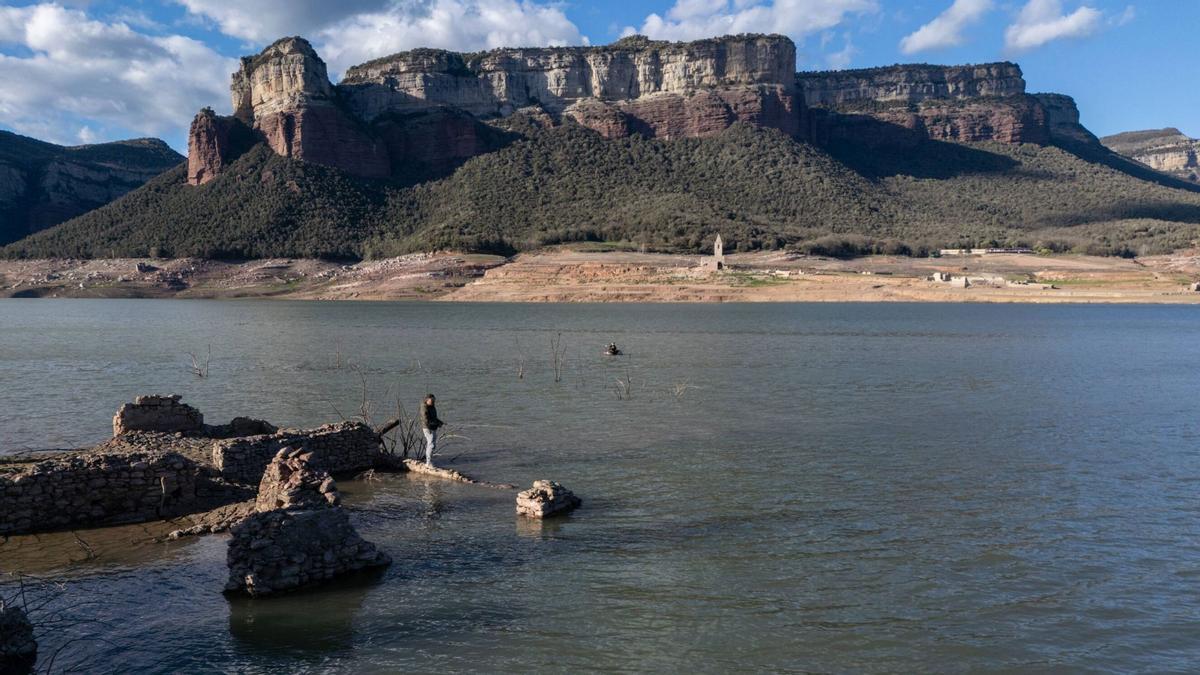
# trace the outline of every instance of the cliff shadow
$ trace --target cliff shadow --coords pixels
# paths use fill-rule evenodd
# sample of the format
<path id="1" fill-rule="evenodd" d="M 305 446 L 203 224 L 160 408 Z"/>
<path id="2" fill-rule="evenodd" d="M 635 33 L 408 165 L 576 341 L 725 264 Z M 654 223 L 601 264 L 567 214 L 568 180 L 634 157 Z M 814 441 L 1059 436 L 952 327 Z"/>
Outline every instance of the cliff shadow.
<path id="1" fill-rule="evenodd" d="M 467 113 L 450 107 L 435 107 L 399 113 L 387 113 L 371 121 L 371 135 L 384 143 L 391 163 L 391 180 L 395 185 L 403 187 L 447 177 L 472 158 L 500 150 L 525 137 L 523 134 L 499 128 L 481 121 Z"/>
<path id="2" fill-rule="evenodd" d="M 1164 187 L 1186 190 L 1190 192 L 1200 193 L 1200 184 L 1192 183 L 1160 172 L 1137 161 L 1119 154 L 1096 142 L 1088 143 L 1067 138 L 1056 138 L 1052 140 L 1051 145 L 1084 161 L 1099 164 L 1137 179 L 1154 183 Z"/>
<path id="3" fill-rule="evenodd" d="M 962 144 L 929 139 L 924 132 L 877 119 L 869 115 L 845 114 L 826 112 L 813 120 L 813 136 L 821 147 L 834 158 L 868 179 L 879 179 L 902 175 L 925 179 L 945 179 L 974 174 L 1001 174 L 1019 170 L 1021 164 L 1012 158 Z"/>

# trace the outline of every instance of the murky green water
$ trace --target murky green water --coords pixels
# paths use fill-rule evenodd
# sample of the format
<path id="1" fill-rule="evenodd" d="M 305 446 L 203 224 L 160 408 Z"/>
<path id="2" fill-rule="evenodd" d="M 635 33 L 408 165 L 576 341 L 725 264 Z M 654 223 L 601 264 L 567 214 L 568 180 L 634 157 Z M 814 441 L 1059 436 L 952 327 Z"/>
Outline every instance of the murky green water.
<path id="1" fill-rule="evenodd" d="M 0 545 L 0 568 L 26 567 L 68 581 L 60 603 L 89 602 L 75 610 L 79 623 L 44 637 L 49 650 L 78 633 L 102 634 L 108 641 L 76 643 L 62 658 L 93 671 L 189 672 L 693 670 L 937 671 L 1190 670 L 1200 656 L 1200 314 L 1194 308 L 896 305 L 565 306 L 158 301 L 3 301 L 0 309 L 0 449 L 77 446 L 106 436 L 113 411 L 137 392 L 181 392 L 215 423 L 246 413 L 290 425 L 312 425 L 358 411 L 364 379 L 378 417 L 386 417 L 398 396 L 411 408 L 430 390 L 456 435 L 441 457 L 460 470 L 496 481 L 560 480 L 585 498 L 584 508 L 568 519 L 541 527 L 516 520 L 510 493 L 396 477 L 376 483 L 343 483 L 362 534 L 386 548 L 398 562 L 383 575 L 314 592 L 260 601 L 232 601 L 219 594 L 225 578 L 223 537 L 148 545 L 141 527 L 81 535 L 105 542 L 96 559 L 48 566 L 46 550 L 63 559 L 75 543 L 61 535 Z M 560 330 L 567 354 L 561 382 L 554 381 L 549 340 Z M 203 357 L 212 345 L 211 377 L 199 380 L 188 372 L 189 350 Z M 599 356 L 610 339 L 627 349 L 626 359 Z"/>

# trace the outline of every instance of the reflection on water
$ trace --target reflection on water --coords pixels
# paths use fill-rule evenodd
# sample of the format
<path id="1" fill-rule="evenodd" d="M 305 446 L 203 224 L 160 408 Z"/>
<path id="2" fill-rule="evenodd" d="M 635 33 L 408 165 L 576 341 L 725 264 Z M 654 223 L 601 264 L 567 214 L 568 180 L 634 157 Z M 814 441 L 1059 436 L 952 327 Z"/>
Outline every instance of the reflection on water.
<path id="1" fill-rule="evenodd" d="M 397 561 L 377 578 L 264 601 L 225 599 L 225 536 L 154 544 L 155 525 L 79 533 L 96 552 L 90 559 L 68 533 L 0 543 L 0 570 L 25 569 L 67 580 L 63 602 L 85 600 L 107 641 L 83 643 L 77 656 L 122 672 L 323 672 L 611 670 L 668 671 L 1191 670 L 1200 653 L 1195 627 L 1200 620 L 1200 540 L 1198 399 L 1200 318 L 1193 308 L 808 305 L 664 307 L 133 301 L 0 301 L 0 449 L 73 446 L 101 439 L 118 404 L 143 391 L 178 391 L 216 423 L 246 413 L 284 425 L 314 425 L 361 408 L 363 375 L 379 416 L 432 390 L 454 436 L 442 457 L 467 474 L 527 486 L 536 478 L 560 481 L 585 500 L 571 516 L 540 524 L 515 518 L 512 492 L 399 476 L 341 483 L 354 524 Z M 213 344 L 212 377 L 199 381 L 188 374 L 186 354 Z M 560 330 L 569 349 L 562 382 L 554 382 L 548 343 Z M 627 359 L 600 358 L 599 349 L 613 339 L 627 349 Z"/>
<path id="2" fill-rule="evenodd" d="M 229 632 L 247 659 L 255 659 L 309 652 L 331 656 L 350 651 L 354 645 L 354 621 L 371 589 L 384 576 L 380 570 L 369 570 L 344 577 L 318 589 L 297 592 L 270 598 L 252 598 L 234 595 L 227 596 L 229 607 Z"/>

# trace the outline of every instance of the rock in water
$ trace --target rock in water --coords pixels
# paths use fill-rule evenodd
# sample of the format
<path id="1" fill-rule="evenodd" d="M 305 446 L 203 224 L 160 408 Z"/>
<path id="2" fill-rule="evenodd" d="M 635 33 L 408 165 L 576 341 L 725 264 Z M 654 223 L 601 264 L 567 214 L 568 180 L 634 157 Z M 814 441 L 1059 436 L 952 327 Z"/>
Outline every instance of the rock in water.
<path id="1" fill-rule="evenodd" d="M 340 501 L 335 483 L 326 472 L 313 469 L 309 464 L 312 454 L 286 447 L 278 453 L 267 468 L 260 486 L 255 513 L 233 527 L 227 557 L 230 574 L 225 592 L 244 592 L 254 596 L 262 596 L 322 582 L 350 572 L 391 564 L 390 557 L 359 536 L 345 512 L 336 506 Z"/>
<path id="2" fill-rule="evenodd" d="M 388 555 L 360 537 L 351 524 L 346 513 L 339 508 L 330 507 L 307 510 L 280 510 L 254 514 L 233 528 L 227 558 L 230 574 L 226 592 L 244 592 L 254 596 L 263 596 L 323 582 L 353 571 L 389 565 L 392 561 Z"/>
<path id="3" fill-rule="evenodd" d="M 563 486 L 553 481 L 539 480 L 534 482 L 532 488 L 519 493 L 516 502 L 516 510 L 519 515 L 535 518 L 543 518 L 567 512 L 581 505 L 581 500 Z"/>
<path id="4" fill-rule="evenodd" d="M 24 611 L 19 607 L 8 605 L 0 600 L 0 673 L 31 673 L 37 657 L 37 644 L 35 640 L 32 625 Z"/>

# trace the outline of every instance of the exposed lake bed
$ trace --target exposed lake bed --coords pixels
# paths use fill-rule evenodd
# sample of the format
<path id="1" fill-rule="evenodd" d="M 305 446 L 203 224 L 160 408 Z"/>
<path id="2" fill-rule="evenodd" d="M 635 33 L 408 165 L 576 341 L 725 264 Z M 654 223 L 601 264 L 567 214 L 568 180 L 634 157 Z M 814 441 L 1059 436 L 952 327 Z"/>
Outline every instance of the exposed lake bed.
<path id="1" fill-rule="evenodd" d="M 524 253 L 508 258 L 495 255 L 441 253 L 354 262 L 290 258 L 235 261 L 200 259 L 104 259 L 0 260 L 0 298 L 157 298 L 200 299 L 261 298 L 304 300 L 333 300 L 497 302 L 603 302 L 706 303 L 739 302 L 907 302 L 1071 304 L 1200 304 L 1200 255 L 1195 250 L 1131 259 L 1103 256 L 1008 253 L 920 258 L 888 254 L 842 259 L 780 251 L 729 254 L 723 269 L 712 269 L 713 256 L 632 252 L 594 244 Z"/>
<path id="2" fill-rule="evenodd" d="M 383 575 L 262 601 L 224 598 L 225 535 L 156 543 L 140 526 L 78 532 L 96 554 L 87 558 L 69 533 L 10 539 L 0 546 L 0 568 L 62 580 L 66 599 L 96 600 L 81 619 L 104 621 L 114 646 L 87 642 L 77 657 L 124 670 L 313 671 L 615 669 L 969 670 L 978 668 L 1184 670 L 1200 653 L 1193 629 L 1200 605 L 1190 581 L 1197 573 L 1195 486 L 1200 480 L 1194 407 L 1200 318 L 1188 307 L 1060 307 L 945 305 L 614 305 L 121 301 L 0 302 L 1 451 L 88 445 L 111 433 L 111 412 L 137 392 L 179 391 L 217 421 L 246 413 L 288 426 L 311 426 L 357 412 L 365 386 L 382 419 L 398 399 L 412 408 L 431 390 L 454 434 L 439 460 L 472 476 L 526 486 L 539 477 L 564 481 L 587 505 L 564 519 L 533 525 L 514 516 L 513 493 L 408 476 L 339 482 L 356 528 L 396 560 Z M 568 351 L 556 382 L 549 342 L 560 333 Z M 204 355 L 212 347 L 209 376 L 190 373 L 188 352 Z M 627 353 L 616 360 L 599 354 L 611 340 Z"/>

